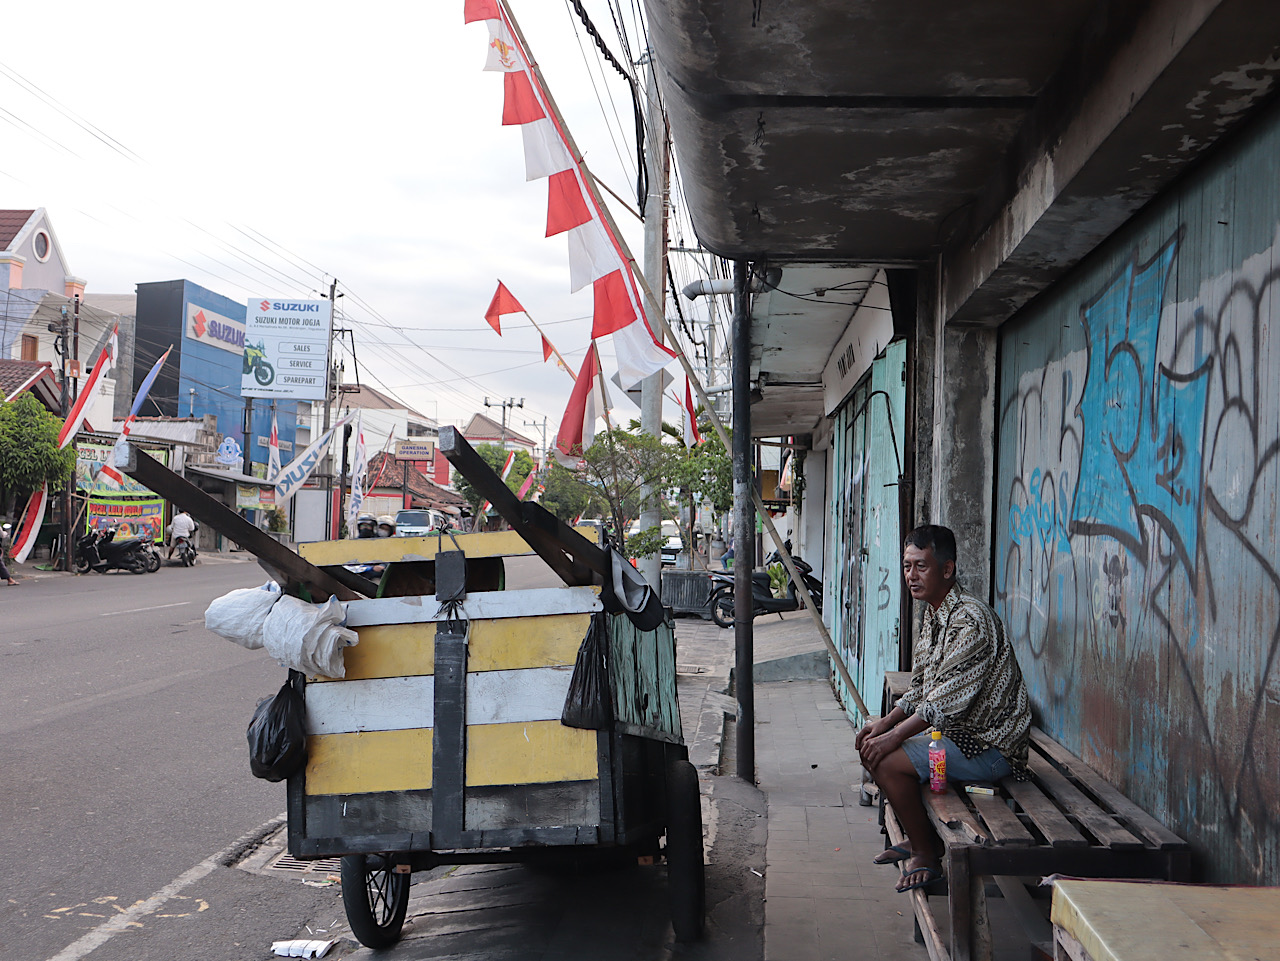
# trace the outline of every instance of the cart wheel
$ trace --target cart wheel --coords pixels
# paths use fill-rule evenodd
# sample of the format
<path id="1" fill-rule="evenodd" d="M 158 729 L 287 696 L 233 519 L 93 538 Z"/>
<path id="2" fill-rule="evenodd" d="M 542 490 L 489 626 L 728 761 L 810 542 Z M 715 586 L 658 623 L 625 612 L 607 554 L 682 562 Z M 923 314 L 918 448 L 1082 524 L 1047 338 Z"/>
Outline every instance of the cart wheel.
<path id="1" fill-rule="evenodd" d="M 394 873 L 390 855 L 349 855 L 341 859 L 341 881 L 343 901 L 348 921 L 353 933 L 362 944 L 371 948 L 383 948 L 395 944 L 400 938 L 409 898 L 410 875 Z"/>
<path id="2" fill-rule="evenodd" d="M 712 620 L 720 627 L 726 629 L 732 627 L 734 623 L 735 606 L 734 589 L 730 586 L 725 586 L 717 589 L 712 595 L 710 602 Z"/>
<path id="3" fill-rule="evenodd" d="M 667 778 L 667 816 L 666 854 L 670 908 L 675 935 L 678 942 L 698 940 L 703 934 L 705 899 L 702 821 L 698 781 L 695 768 L 688 760 L 678 759 L 669 764 Z"/>

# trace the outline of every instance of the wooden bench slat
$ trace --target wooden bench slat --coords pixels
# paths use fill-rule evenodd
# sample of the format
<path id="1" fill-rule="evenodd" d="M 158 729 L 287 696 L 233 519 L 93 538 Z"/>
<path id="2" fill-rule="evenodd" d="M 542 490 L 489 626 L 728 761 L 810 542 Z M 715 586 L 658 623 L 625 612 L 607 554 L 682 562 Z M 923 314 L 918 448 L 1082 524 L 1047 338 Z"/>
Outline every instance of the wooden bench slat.
<path id="1" fill-rule="evenodd" d="M 1034 784 L 1009 777 L 1001 782 L 1003 788 L 1019 805 L 1043 836 L 1051 847 L 1080 847 L 1089 846 L 1089 841 L 1069 822 L 1058 808 Z"/>
<path id="2" fill-rule="evenodd" d="M 990 840 L 988 833 L 981 827 L 957 792 L 955 785 L 949 783 L 947 792 L 939 794 L 932 792 L 927 785 L 922 786 L 922 795 L 926 807 L 937 822 L 959 832 L 963 837 L 962 843 L 989 844 Z"/>
<path id="3" fill-rule="evenodd" d="M 1103 804 L 1107 806 L 1131 828 L 1156 847 L 1185 848 L 1188 843 L 1128 798 L 1099 774 L 1054 739 L 1038 729 L 1031 728 L 1032 743 L 1053 761 L 1086 786 Z"/>
<path id="4" fill-rule="evenodd" d="M 1011 810 L 1003 798 L 996 796 L 971 795 L 970 799 L 981 820 L 988 830 L 991 840 L 997 845 L 1030 845 L 1036 842 L 1028 830 Z"/>
<path id="5" fill-rule="evenodd" d="M 1074 816 L 1085 829 L 1091 833 L 1104 845 L 1118 850 L 1143 848 L 1144 842 L 1122 827 L 1067 780 L 1065 776 L 1044 757 L 1032 751 L 1029 757 L 1029 767 L 1040 784 L 1066 812 Z"/>

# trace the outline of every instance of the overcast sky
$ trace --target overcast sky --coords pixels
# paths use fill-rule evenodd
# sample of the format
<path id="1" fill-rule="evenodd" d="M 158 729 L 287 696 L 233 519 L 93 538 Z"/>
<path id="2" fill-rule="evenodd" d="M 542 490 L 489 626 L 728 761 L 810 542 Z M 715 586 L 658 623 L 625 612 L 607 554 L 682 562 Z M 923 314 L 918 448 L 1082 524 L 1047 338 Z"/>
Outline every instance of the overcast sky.
<path id="1" fill-rule="evenodd" d="M 482 409 L 483 398 L 525 397 L 511 424 L 541 441 L 541 432 L 522 423 L 546 418 L 553 437 L 572 383 L 565 374 L 541 361 L 538 336 L 519 315 L 507 318 L 500 339 L 482 317 L 500 277 L 576 367 L 587 347 L 592 289 L 569 295 L 565 237 L 545 238 L 546 181 L 525 182 L 520 130 L 501 126 L 502 75 L 482 71 L 488 34 L 482 24 L 462 25 L 463 0 L 428 0 L 364 5 L 324 2 L 129 3 L 45 1 L 8 7 L 0 66 L 0 208 L 45 207 L 73 273 L 85 279 L 89 293 L 133 293 L 135 283 L 187 278 L 242 303 L 261 295 L 315 296 L 336 275 L 366 380 L 449 424 Z M 562 0 L 512 0 L 514 12 L 590 167 L 603 182 L 634 204 L 634 134 L 626 85 L 599 57 Z M 585 4 L 612 50 L 626 61 L 605 1 Z M 636 257 L 641 257 L 640 222 L 610 203 Z M 633 54 L 643 46 L 633 20 L 626 24 Z M 625 399 L 613 399 L 623 420 L 638 413 Z M 671 242 L 697 243 L 686 230 Z M 614 0 L 627 13 L 640 3 Z"/>

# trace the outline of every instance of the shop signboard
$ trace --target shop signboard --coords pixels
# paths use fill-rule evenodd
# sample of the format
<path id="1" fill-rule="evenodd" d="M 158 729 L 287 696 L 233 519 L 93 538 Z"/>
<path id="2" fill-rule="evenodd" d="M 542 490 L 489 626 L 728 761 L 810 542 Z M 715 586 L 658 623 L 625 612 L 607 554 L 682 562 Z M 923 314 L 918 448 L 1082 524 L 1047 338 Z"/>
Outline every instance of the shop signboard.
<path id="1" fill-rule="evenodd" d="M 395 447 L 395 459 L 398 461 L 434 463 L 436 445 L 433 440 L 398 440 Z"/>
<path id="2" fill-rule="evenodd" d="M 103 530 L 109 527 L 116 527 L 116 539 L 139 536 L 148 532 L 158 541 L 163 541 L 164 521 L 164 499 L 158 498 L 90 497 L 86 510 L 86 529 Z"/>
<path id="3" fill-rule="evenodd" d="M 188 302 L 186 306 L 186 322 L 185 333 L 188 338 L 235 354 L 243 354 L 245 342 L 245 324 L 241 321 L 230 318 L 204 307 Z"/>
<path id="4" fill-rule="evenodd" d="M 256 510 L 273 510 L 276 506 L 276 492 L 274 487 L 262 487 L 255 485 L 237 484 L 236 506 L 241 509 Z"/>
<path id="5" fill-rule="evenodd" d="M 326 392 L 326 373 L 332 312 L 329 300 L 287 300 L 267 297 L 250 300 L 246 317 L 241 390 L 243 397 L 309 400 L 323 400 Z"/>

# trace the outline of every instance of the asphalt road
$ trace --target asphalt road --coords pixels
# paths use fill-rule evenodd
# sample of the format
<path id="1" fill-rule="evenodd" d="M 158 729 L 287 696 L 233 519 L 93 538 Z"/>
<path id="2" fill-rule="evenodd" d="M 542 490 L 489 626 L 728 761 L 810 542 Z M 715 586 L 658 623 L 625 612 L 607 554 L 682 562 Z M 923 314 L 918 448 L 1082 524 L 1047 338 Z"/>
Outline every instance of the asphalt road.
<path id="1" fill-rule="evenodd" d="M 260 585 L 267 577 L 245 556 L 203 558 L 195 569 L 165 567 L 154 574 L 65 575 L 23 580 L 18 588 L 0 588 L 0 758 L 0 865 L 0 956 L 10 961 L 70 961 L 91 955 L 94 961 L 188 958 L 211 961 L 266 957 L 271 941 L 306 934 L 304 922 L 342 913 L 338 892 L 220 867 L 208 859 L 285 811 L 285 786 L 256 779 L 249 773 L 245 729 L 258 700 L 277 691 L 286 674 L 263 651 L 249 652 L 204 630 L 203 613 L 211 599 L 232 589 Z M 509 564 L 510 587 L 554 586 L 554 576 L 534 558 L 520 558 Z"/>

